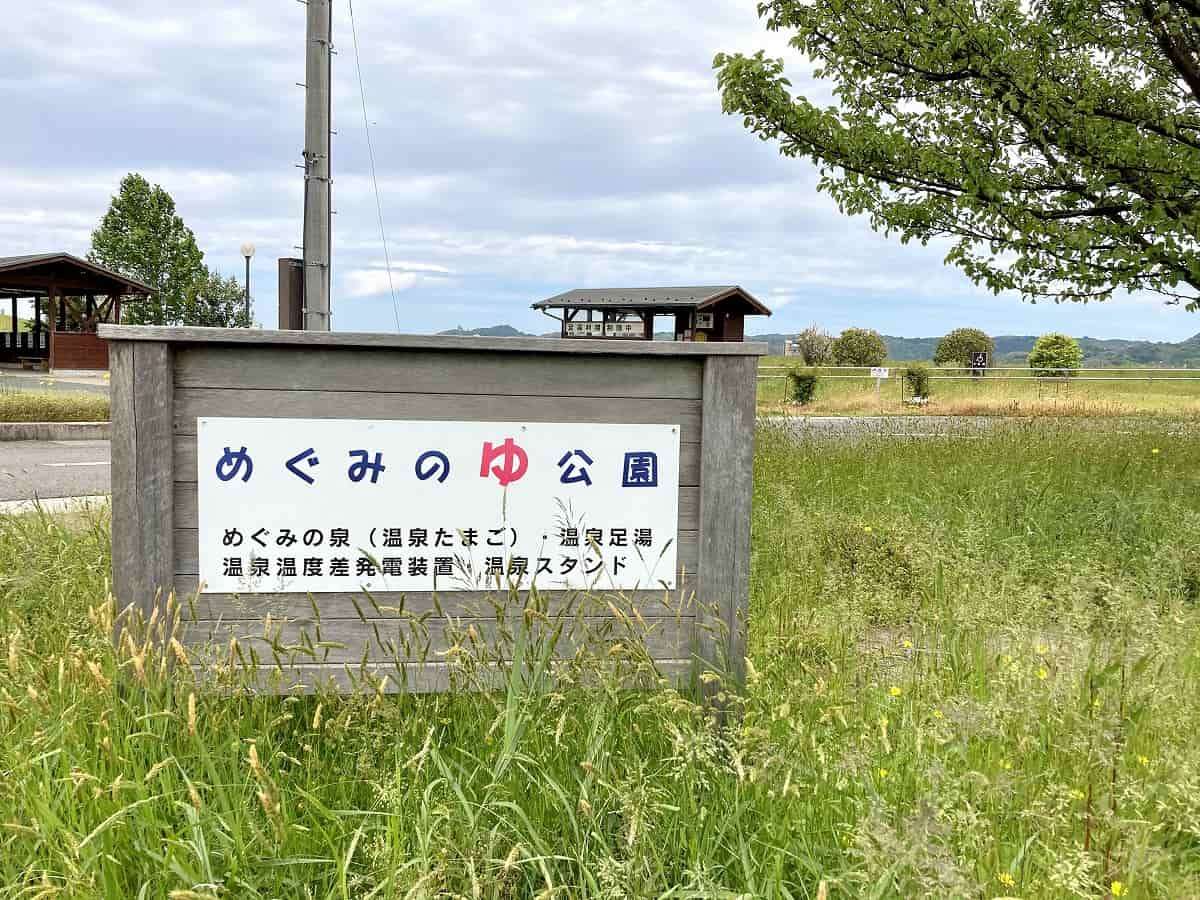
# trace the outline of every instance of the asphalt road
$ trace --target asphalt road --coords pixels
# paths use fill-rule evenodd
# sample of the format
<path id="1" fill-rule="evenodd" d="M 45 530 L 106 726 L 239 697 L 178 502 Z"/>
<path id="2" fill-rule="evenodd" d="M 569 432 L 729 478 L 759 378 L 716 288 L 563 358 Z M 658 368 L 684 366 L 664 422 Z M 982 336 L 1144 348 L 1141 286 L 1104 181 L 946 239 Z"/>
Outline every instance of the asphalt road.
<path id="1" fill-rule="evenodd" d="M 99 375 L 64 376 L 9 368 L 0 368 L 0 390 L 44 392 L 109 394 L 109 384 Z"/>
<path id="2" fill-rule="evenodd" d="M 0 442 L 0 502 L 6 501 L 103 495 L 110 491 L 109 441 L 86 441 L 36 442 L 30 441 Z"/>

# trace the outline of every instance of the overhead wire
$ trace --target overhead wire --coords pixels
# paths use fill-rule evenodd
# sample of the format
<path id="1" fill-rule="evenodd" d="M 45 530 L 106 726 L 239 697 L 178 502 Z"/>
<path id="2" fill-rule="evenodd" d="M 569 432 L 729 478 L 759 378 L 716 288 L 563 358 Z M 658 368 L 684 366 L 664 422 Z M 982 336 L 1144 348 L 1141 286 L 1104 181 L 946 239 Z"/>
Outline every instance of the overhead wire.
<path id="1" fill-rule="evenodd" d="M 389 289 L 393 308 L 396 330 L 400 331 L 400 321 L 399 308 L 395 289 L 386 233 L 381 195 L 379 187 L 375 157 L 371 137 L 358 37 L 354 12 L 353 0 L 347 0 L 353 41 L 357 78 L 359 86 L 365 136 L 372 181 L 374 188 L 381 242 L 382 242 Z"/>

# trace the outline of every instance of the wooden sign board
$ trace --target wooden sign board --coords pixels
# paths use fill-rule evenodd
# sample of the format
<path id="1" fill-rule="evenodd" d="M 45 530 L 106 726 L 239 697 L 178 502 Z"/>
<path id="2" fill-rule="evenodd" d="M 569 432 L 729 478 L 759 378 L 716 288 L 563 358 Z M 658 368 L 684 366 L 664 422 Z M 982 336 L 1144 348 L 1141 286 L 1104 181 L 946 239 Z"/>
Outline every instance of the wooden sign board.
<path id="1" fill-rule="evenodd" d="M 228 648 L 231 639 L 269 660 L 281 645 L 321 646 L 322 652 L 292 657 L 272 690 L 342 689 L 443 690 L 451 685 L 444 634 L 461 627 L 485 642 L 521 613 L 532 589 L 551 607 L 565 608 L 584 595 L 594 601 L 589 622 L 635 613 L 647 626 L 646 650 L 662 673 L 682 680 L 715 666 L 739 678 L 744 666 L 757 359 L 767 351 L 763 344 L 411 336 L 116 326 L 101 326 L 112 356 L 113 578 L 119 606 L 135 605 L 148 618 L 172 591 L 182 600 L 184 641 L 191 653 Z M 396 647 L 401 616 L 418 616 L 435 652 L 418 657 Z"/>

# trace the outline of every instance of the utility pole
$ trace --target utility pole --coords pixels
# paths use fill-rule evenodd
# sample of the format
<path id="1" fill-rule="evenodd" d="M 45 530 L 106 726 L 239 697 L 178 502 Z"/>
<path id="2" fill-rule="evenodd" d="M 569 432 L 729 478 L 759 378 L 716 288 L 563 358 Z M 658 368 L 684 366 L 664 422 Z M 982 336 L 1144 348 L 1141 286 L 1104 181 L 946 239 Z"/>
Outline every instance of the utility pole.
<path id="1" fill-rule="evenodd" d="M 330 331 L 331 195 L 331 95 L 332 17 L 331 0 L 307 0 L 307 44 L 306 67 L 304 242 L 303 251 L 304 273 L 304 330 Z"/>

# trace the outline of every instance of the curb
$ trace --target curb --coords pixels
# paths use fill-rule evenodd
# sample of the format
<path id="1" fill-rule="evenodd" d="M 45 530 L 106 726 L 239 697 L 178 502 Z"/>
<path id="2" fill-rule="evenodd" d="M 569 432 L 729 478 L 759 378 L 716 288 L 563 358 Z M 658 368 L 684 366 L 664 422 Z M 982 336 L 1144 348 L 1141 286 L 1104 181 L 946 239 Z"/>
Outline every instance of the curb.
<path id="1" fill-rule="evenodd" d="M 84 440 L 106 440 L 110 438 L 110 422 L 0 422 L 0 442 L 11 441 L 61 441 Z"/>
<path id="2" fill-rule="evenodd" d="M 0 501 L 0 515 L 18 515 L 41 512 L 49 515 L 53 514 L 79 512 L 99 508 L 109 503 L 111 499 L 109 495 L 95 495 L 90 496 L 7 501 Z"/>

